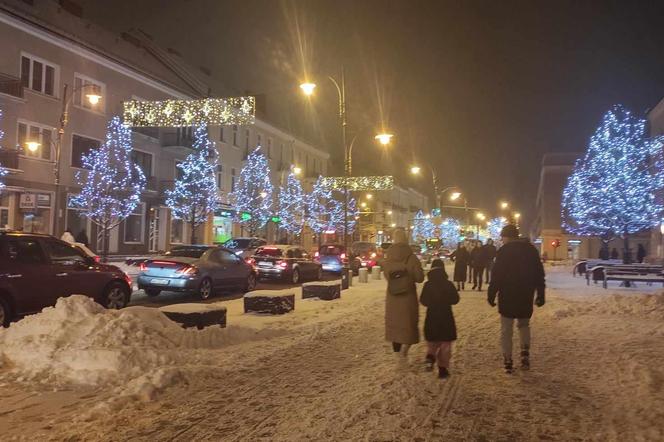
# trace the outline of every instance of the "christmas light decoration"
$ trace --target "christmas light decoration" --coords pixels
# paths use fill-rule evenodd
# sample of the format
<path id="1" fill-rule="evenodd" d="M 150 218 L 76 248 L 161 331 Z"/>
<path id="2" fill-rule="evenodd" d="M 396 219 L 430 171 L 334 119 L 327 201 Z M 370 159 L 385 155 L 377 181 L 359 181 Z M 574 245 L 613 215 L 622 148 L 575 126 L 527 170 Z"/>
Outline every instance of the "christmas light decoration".
<path id="1" fill-rule="evenodd" d="M 218 191 L 216 177 L 216 173 L 219 161 L 218 153 L 214 143 L 209 140 L 206 126 L 202 124 L 196 127 L 193 134 L 194 140 L 193 146 L 194 152 L 187 156 L 184 162 L 176 165 L 182 172 L 181 177 L 175 181 L 174 189 L 166 190 L 166 206 L 170 208 L 174 218 L 183 220 L 189 224 L 192 244 L 196 243 L 195 231 L 196 227 L 204 223 L 217 206 Z"/>
<path id="2" fill-rule="evenodd" d="M 280 188 L 278 199 L 278 215 L 281 220 L 280 227 L 290 233 L 297 235 L 301 233 L 303 226 L 305 215 L 305 196 L 300 182 L 293 171 L 288 176 L 286 186 Z"/>
<path id="3" fill-rule="evenodd" d="M 6 169 L 0 164 L 0 193 L 5 186 L 4 182 L 1 179 L 3 177 L 7 175 L 8 173 Z M 4 132 L 0 129 L 0 142 L 1 142 L 4 136 Z M 0 121 L 2 120 L 3 114 L 2 109 L 0 109 Z"/>
<path id="4" fill-rule="evenodd" d="M 430 216 L 424 214 L 422 210 L 419 210 L 413 220 L 413 228 L 411 231 L 412 239 L 417 242 L 425 241 L 433 236 L 435 226 L 432 221 Z"/>
<path id="5" fill-rule="evenodd" d="M 270 180 L 270 171 L 267 158 L 261 151 L 260 146 L 248 155 L 246 165 L 242 168 L 235 192 L 230 195 L 232 203 L 235 207 L 237 213 L 246 213 L 250 216 L 246 219 L 239 218 L 238 220 L 248 228 L 250 235 L 254 236 L 258 233 L 259 229 L 263 227 L 271 216 L 273 203 L 272 198 L 273 186 Z"/>
<path id="6" fill-rule="evenodd" d="M 487 236 L 491 239 L 496 243 L 501 243 L 501 238 L 500 234 L 504 226 L 507 225 L 507 219 L 504 217 L 497 217 L 490 220 L 487 225 Z"/>
<path id="7" fill-rule="evenodd" d="M 92 150 L 82 158 L 85 170 L 77 173 L 77 181 L 82 188 L 81 193 L 70 200 L 70 206 L 81 209 L 81 215 L 89 219 L 100 228 L 100 235 L 103 239 L 102 254 L 105 258 L 108 251 L 108 237 L 111 229 L 117 226 L 132 213 L 140 202 L 140 196 L 145 186 L 145 177 L 140 168 L 131 161 L 131 132 L 128 127 L 122 124 L 119 117 L 113 117 L 108 124 L 105 142 L 98 148 Z"/>
<path id="8" fill-rule="evenodd" d="M 453 218 L 444 218 L 440 223 L 438 227 L 440 232 L 441 243 L 444 247 L 452 249 L 456 248 L 457 245 L 460 240 L 461 225 L 459 221 Z"/>
<path id="9" fill-rule="evenodd" d="M 394 187 L 394 176 L 367 176 L 363 177 L 323 177 L 323 185 L 332 190 L 345 190 L 345 183 L 347 183 L 348 191 L 367 191 L 390 190 Z"/>
<path id="10" fill-rule="evenodd" d="M 578 160 L 563 192 L 562 210 L 563 226 L 567 231 L 581 235 L 613 236 L 622 235 L 625 241 L 625 249 L 629 250 L 626 236 L 657 225 L 660 221 L 664 207 L 658 194 L 664 189 L 664 162 L 662 156 L 662 139 L 646 139 L 646 121 L 638 118 L 621 106 L 615 106 L 603 116 L 602 122 L 591 139 L 585 156 Z"/>
<path id="11" fill-rule="evenodd" d="M 232 124 L 241 125 L 253 124 L 255 119 L 255 98 L 251 96 L 245 97 L 221 98 L 211 98 L 196 100 L 179 100 L 145 101 L 133 100 L 124 102 L 124 123 L 129 126 L 136 127 L 186 127 L 202 125 L 228 125 Z"/>
<path id="12" fill-rule="evenodd" d="M 332 197 L 332 191 L 323 185 L 323 177 L 319 176 L 312 188 L 311 193 L 307 194 L 305 198 L 305 217 L 306 223 L 312 231 L 319 234 L 324 232 L 337 230 L 332 225 L 331 221 L 332 217 L 331 213 L 333 208 L 330 203 L 335 201 Z"/>

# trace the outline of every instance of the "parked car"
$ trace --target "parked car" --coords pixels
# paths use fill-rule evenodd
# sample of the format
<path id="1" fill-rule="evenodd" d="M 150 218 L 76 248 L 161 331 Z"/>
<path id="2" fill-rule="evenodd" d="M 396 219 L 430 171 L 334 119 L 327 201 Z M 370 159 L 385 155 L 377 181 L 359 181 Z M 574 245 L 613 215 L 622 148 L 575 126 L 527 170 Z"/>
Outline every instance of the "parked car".
<path id="1" fill-rule="evenodd" d="M 263 239 L 255 237 L 239 237 L 230 239 L 223 244 L 223 247 L 230 250 L 238 256 L 245 260 L 253 256 L 258 248 L 267 244 L 267 241 Z"/>
<path id="2" fill-rule="evenodd" d="M 162 291 L 169 291 L 191 293 L 196 293 L 203 299 L 208 299 L 216 290 L 224 288 L 234 288 L 249 292 L 255 288 L 257 279 L 254 268 L 230 250 L 219 246 L 201 245 L 184 245 L 174 247 L 163 255 L 149 259 L 140 264 L 140 272 L 137 279 L 139 289 L 143 289 L 148 296 L 157 296 Z"/>
<path id="3" fill-rule="evenodd" d="M 351 247 L 352 256 L 358 258 L 360 262 L 360 266 L 370 269 L 376 265 L 378 257 L 377 249 L 375 243 L 369 242 L 357 241 L 352 244 Z"/>
<path id="4" fill-rule="evenodd" d="M 295 284 L 300 282 L 305 279 L 322 280 L 322 267 L 321 263 L 317 262 L 300 246 L 285 245 L 267 245 L 257 249 L 256 254 L 251 258 L 256 268 L 259 278 L 273 278 L 285 280 Z"/>
<path id="5" fill-rule="evenodd" d="M 72 244 L 75 247 L 80 251 L 87 256 L 88 256 L 95 260 L 95 262 L 100 262 L 101 259 L 100 256 L 95 253 L 84 244 L 79 242 L 76 242 Z"/>
<path id="6" fill-rule="evenodd" d="M 88 296 L 107 308 L 119 309 L 124 307 L 129 303 L 131 294 L 131 278 L 115 266 L 98 263 L 91 257 L 87 256 L 73 245 L 48 235 L 8 231 L 0 231 L 0 325 L 7 326 L 11 320 L 29 314 L 37 312 L 46 307 L 55 305 L 58 298 L 75 294 L 80 294 Z"/>
<path id="7" fill-rule="evenodd" d="M 341 273 L 343 268 L 348 265 L 356 275 L 361 265 L 360 259 L 357 257 L 349 257 L 344 246 L 339 244 L 326 244 L 320 246 L 314 257 L 321 265 L 323 270 L 336 273 Z"/>

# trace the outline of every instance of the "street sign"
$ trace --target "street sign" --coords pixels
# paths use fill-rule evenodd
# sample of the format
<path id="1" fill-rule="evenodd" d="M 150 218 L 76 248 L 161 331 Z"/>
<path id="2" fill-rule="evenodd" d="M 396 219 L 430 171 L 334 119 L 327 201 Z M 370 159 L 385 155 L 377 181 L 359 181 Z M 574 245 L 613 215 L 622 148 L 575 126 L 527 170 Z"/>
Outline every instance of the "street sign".
<path id="1" fill-rule="evenodd" d="M 345 177 L 322 177 L 322 185 L 327 188 L 340 191 L 345 189 L 347 185 L 348 191 L 370 191 L 391 190 L 394 186 L 394 176 L 375 176 L 353 177 Z"/>
<path id="2" fill-rule="evenodd" d="M 246 212 L 242 212 L 240 216 L 241 220 L 244 221 L 248 221 L 252 219 L 252 217 L 250 213 Z"/>

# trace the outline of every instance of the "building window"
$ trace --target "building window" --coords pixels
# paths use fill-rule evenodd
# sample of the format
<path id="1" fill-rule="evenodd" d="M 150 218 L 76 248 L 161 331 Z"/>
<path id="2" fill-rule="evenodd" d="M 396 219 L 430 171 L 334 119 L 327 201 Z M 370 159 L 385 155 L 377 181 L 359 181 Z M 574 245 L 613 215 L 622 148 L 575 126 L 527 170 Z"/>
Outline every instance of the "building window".
<path id="1" fill-rule="evenodd" d="M 75 73 L 74 80 L 74 88 L 73 105 L 90 110 L 94 110 L 102 112 L 104 111 L 103 107 L 104 100 L 103 100 L 96 104 L 92 104 L 87 98 L 88 95 L 93 94 L 103 97 L 105 96 L 105 85 L 102 83 L 81 74 Z"/>
<path id="2" fill-rule="evenodd" d="M 58 66 L 28 54 L 21 55 L 21 82 L 23 87 L 52 96 L 56 96 L 56 87 L 59 70 Z"/>
<path id="3" fill-rule="evenodd" d="M 238 146 L 238 127 L 237 125 L 233 125 L 232 127 L 233 135 L 233 146 Z"/>
<path id="4" fill-rule="evenodd" d="M 182 244 L 184 241 L 184 222 L 182 219 L 172 218 L 171 220 L 170 239 L 171 244 Z"/>
<path id="5" fill-rule="evenodd" d="M 142 171 L 147 180 L 148 179 L 153 176 L 152 169 L 152 163 L 153 155 L 149 153 L 141 151 L 133 150 L 132 149 L 131 154 L 131 159 L 135 165 L 137 165 Z"/>
<path id="6" fill-rule="evenodd" d="M 231 168 L 231 192 L 234 192 L 235 190 L 237 177 L 236 176 L 236 170 L 235 168 Z"/>
<path id="7" fill-rule="evenodd" d="M 53 129 L 45 126 L 29 122 L 18 122 L 18 147 L 27 157 L 36 158 L 52 161 L 52 151 Z M 33 142 L 38 143 L 38 147 L 34 152 L 27 148 L 27 142 Z"/>
<path id="8" fill-rule="evenodd" d="M 245 148 L 248 149 L 249 149 L 250 145 L 250 131 L 247 129 L 245 133 L 246 133 L 245 142 Z"/>
<path id="9" fill-rule="evenodd" d="M 98 140 L 74 134 L 72 137 L 72 148 L 71 167 L 84 168 L 83 161 L 83 157 L 88 154 L 94 149 L 98 149 L 101 145 L 101 142 Z"/>
<path id="10" fill-rule="evenodd" d="M 124 231 L 124 243 L 143 243 L 144 217 L 144 211 L 145 207 L 144 203 L 139 203 L 132 213 L 124 221 L 125 226 Z"/>
<path id="11" fill-rule="evenodd" d="M 220 163 L 217 167 L 217 186 L 219 190 L 223 190 L 224 188 L 223 172 L 223 168 L 221 164 Z"/>

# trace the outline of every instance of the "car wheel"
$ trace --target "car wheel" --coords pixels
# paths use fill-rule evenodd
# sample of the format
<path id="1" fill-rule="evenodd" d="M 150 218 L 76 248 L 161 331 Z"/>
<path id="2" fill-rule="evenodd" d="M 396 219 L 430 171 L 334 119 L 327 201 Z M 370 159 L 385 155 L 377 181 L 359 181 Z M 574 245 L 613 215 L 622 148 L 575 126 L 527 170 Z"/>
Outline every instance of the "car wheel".
<path id="1" fill-rule="evenodd" d="M 212 284 L 210 279 L 208 278 L 204 278 L 206 279 L 203 279 L 199 287 L 199 295 L 201 299 L 205 300 L 209 298 L 212 294 Z"/>
<path id="2" fill-rule="evenodd" d="M 293 270 L 291 277 L 291 282 L 294 284 L 298 284 L 300 280 L 300 274 L 298 269 L 297 268 Z"/>
<path id="3" fill-rule="evenodd" d="M 151 297 L 155 297 L 159 295 L 161 291 L 162 290 L 156 289 L 145 289 L 145 292 L 147 296 Z"/>
<path id="4" fill-rule="evenodd" d="M 244 289 L 245 292 L 249 292 L 255 290 L 257 283 L 257 279 L 255 274 L 251 273 L 250 273 L 247 279 Z"/>
<path id="5" fill-rule="evenodd" d="M 8 327 L 10 322 L 11 316 L 11 310 L 8 302 L 4 298 L 0 297 L 0 327 Z"/>
<path id="6" fill-rule="evenodd" d="M 126 307 L 129 301 L 129 291 L 123 284 L 118 282 L 114 282 L 109 285 L 106 289 L 104 293 L 102 301 L 104 306 L 108 309 L 120 309 Z"/>

